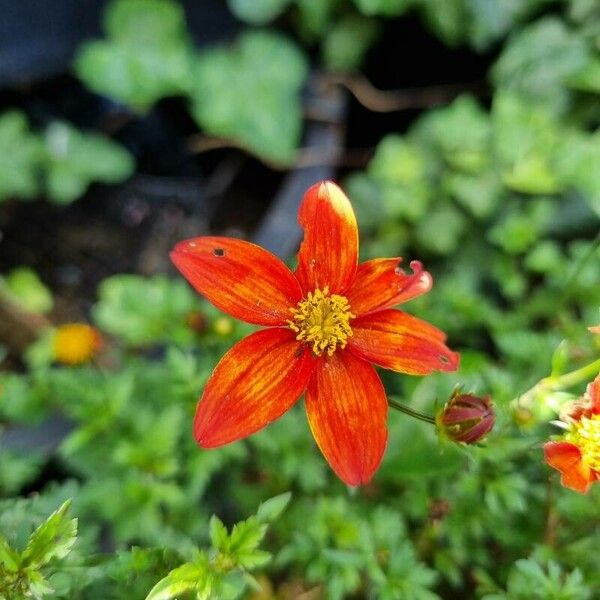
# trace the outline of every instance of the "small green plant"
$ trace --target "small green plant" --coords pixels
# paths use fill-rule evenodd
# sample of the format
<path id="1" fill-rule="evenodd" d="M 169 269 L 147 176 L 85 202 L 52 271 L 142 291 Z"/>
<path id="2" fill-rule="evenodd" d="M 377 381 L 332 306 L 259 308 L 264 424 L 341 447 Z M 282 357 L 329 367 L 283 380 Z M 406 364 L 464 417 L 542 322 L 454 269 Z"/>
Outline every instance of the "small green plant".
<path id="1" fill-rule="evenodd" d="M 130 154 L 116 143 L 97 134 L 80 132 L 68 123 L 59 121 L 51 122 L 41 136 L 31 131 L 25 115 L 17 111 L 11 111 L 0 115 L 0 151 L 4 157 L 0 164 L 0 202 L 9 198 L 32 199 L 44 194 L 52 201 L 59 204 L 70 203 L 83 195 L 92 182 L 115 183 L 122 181 L 131 175 L 134 169 L 134 162 Z"/>
<path id="2" fill-rule="evenodd" d="M 76 540 L 77 532 L 77 519 L 69 519 L 68 514 L 71 501 L 66 501 L 53 513 L 30 535 L 24 548 L 20 550 L 9 544 L 8 540 L 0 534 L 0 597 L 10 600 L 20 598 L 30 598 L 39 599 L 53 594 L 54 590 L 47 579 L 58 570 L 56 563 L 67 556 Z"/>

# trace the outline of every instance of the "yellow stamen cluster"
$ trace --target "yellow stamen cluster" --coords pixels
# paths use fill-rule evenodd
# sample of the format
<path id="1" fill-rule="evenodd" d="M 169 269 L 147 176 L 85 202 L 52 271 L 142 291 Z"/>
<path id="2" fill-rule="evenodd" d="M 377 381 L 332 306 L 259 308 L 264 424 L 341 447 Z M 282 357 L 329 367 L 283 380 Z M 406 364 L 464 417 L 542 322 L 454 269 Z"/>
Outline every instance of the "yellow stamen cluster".
<path id="1" fill-rule="evenodd" d="M 600 414 L 595 414 L 590 417 L 583 417 L 574 425 L 574 429 L 567 435 L 567 439 L 578 447 L 581 453 L 583 462 L 587 464 L 593 470 L 600 472 Z"/>
<path id="2" fill-rule="evenodd" d="M 343 349 L 346 345 L 348 337 L 353 334 L 349 323 L 350 319 L 356 317 L 350 311 L 350 307 L 346 298 L 335 294 L 329 295 L 329 288 L 325 286 L 323 290 L 318 289 L 308 294 L 307 298 L 299 302 L 295 309 L 291 309 L 293 320 L 288 321 L 290 328 L 297 333 L 296 339 L 312 346 L 312 352 L 319 357 L 325 350 L 330 357 L 338 346 Z"/>

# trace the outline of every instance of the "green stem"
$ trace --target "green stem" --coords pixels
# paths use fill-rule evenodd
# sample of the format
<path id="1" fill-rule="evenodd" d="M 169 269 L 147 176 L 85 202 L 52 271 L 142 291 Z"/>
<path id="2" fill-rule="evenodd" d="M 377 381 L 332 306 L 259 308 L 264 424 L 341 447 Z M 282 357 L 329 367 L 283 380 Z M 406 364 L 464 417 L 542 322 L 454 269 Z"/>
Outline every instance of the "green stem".
<path id="1" fill-rule="evenodd" d="M 600 358 L 591 363 L 574 371 L 565 374 L 557 377 L 549 377 L 542 379 L 538 385 L 554 391 L 571 387 L 579 383 L 590 379 L 600 372 Z"/>
<path id="2" fill-rule="evenodd" d="M 388 405 L 392 408 L 399 411 L 409 415 L 422 421 L 432 424 L 436 424 L 435 418 L 429 415 L 427 415 L 407 406 L 404 404 L 388 398 Z"/>

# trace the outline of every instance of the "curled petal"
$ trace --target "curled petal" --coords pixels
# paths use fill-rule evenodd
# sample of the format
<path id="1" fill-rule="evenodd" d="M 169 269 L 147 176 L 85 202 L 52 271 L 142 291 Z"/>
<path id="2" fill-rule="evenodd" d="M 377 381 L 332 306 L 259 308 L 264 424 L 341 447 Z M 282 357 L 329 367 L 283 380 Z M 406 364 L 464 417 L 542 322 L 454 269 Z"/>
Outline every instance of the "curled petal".
<path id="1" fill-rule="evenodd" d="M 381 462 L 387 442 L 387 401 L 384 388 L 379 377 L 372 366 L 344 351 L 338 351 L 332 356 L 320 361 L 309 383 L 306 393 L 306 407 L 310 428 L 321 451 L 336 474 L 348 485 L 355 486 L 368 483 Z"/>
<path id="2" fill-rule="evenodd" d="M 589 410 L 592 415 L 596 414 L 600 414 L 600 374 L 587 386 L 586 396 L 589 397 L 590 405 Z"/>
<path id="3" fill-rule="evenodd" d="M 443 332 L 426 322 L 398 310 L 388 309 L 359 317 L 351 322 L 353 336 L 348 339 L 348 347 L 355 355 L 388 369 L 414 375 L 425 375 L 437 371 L 456 371 L 459 363 L 459 354 L 451 351 L 444 343 L 446 337 Z"/>
<path id="4" fill-rule="evenodd" d="M 255 332 L 232 347 L 221 359 L 207 383 L 197 408 L 194 423 L 194 433 L 197 443 L 205 448 L 216 447 L 249 436 L 284 414 L 304 392 L 315 363 L 313 356 L 307 347 L 295 340 L 294 335 L 289 329 L 273 328 Z"/>
<path id="5" fill-rule="evenodd" d="M 561 473 L 561 484 L 565 487 L 581 493 L 586 493 L 593 482 L 598 478 L 598 474 L 583 462 L 580 450 L 576 445 L 566 441 L 549 442 L 544 445 L 544 451 L 545 459 L 549 466 L 557 470 Z"/>
<path id="6" fill-rule="evenodd" d="M 316 289 L 329 288 L 330 293 L 341 294 L 350 287 L 356 273 L 358 254 L 358 233 L 356 219 L 350 203 L 343 191 L 332 181 L 318 183 L 307 190 L 299 210 L 298 220 L 304 232 L 304 237 L 298 253 L 298 264 L 296 275 L 305 294 Z"/>
<path id="7" fill-rule="evenodd" d="M 401 258 L 385 258 L 372 260 L 361 263 L 358 267 L 355 279 L 351 287 L 346 294 L 353 313 L 359 315 L 392 307 L 424 294 L 431 289 L 433 282 L 432 276 L 423 269 L 423 265 L 418 261 L 411 261 L 410 267 L 414 273 L 408 274 L 399 266 L 402 260 Z"/>
<path id="8" fill-rule="evenodd" d="M 284 325 L 290 317 L 290 308 L 294 307 L 301 298 L 301 289 L 294 275 L 282 261 L 264 249 L 246 241 L 222 237 L 200 237 L 180 242 L 171 253 L 171 259 L 194 288 L 220 309 L 234 317 L 250 323 L 268 326 Z"/>
<path id="9" fill-rule="evenodd" d="M 598 375 L 595 380 L 588 384 L 586 391 L 582 398 L 576 400 L 568 404 L 561 413 L 561 419 L 567 422 L 578 421 L 583 417 L 589 418 L 593 415 L 600 414 L 600 375 Z"/>

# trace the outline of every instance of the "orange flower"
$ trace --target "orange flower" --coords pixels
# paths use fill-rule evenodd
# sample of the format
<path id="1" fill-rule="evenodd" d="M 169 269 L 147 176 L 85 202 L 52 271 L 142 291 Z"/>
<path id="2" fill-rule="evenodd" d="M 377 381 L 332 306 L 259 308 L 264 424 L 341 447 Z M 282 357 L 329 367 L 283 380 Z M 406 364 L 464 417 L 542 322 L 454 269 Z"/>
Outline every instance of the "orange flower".
<path id="1" fill-rule="evenodd" d="M 581 493 L 586 493 L 593 482 L 600 480 L 600 374 L 588 387 L 584 396 L 580 401 L 573 401 L 561 419 L 568 425 L 568 431 L 560 440 L 548 442 L 544 446 L 545 459 L 550 466 L 561 472 L 561 485 Z"/>
<path id="2" fill-rule="evenodd" d="M 67 365 L 79 365 L 90 361 L 101 349 L 103 342 L 102 338 L 98 330 L 88 324 L 82 323 L 69 323 L 58 326 L 55 333 L 53 343 L 54 358 L 58 362 Z"/>
<path id="3" fill-rule="evenodd" d="M 170 257 L 193 287 L 220 309 L 238 319 L 267 327 L 250 335 L 231 348 L 219 362 L 205 388 L 197 408 L 194 424 L 194 436 L 201 447 L 212 448 L 238 440 L 259 430 L 288 411 L 303 393 L 309 424 L 317 444 L 334 471 L 347 484 L 355 486 L 368 482 L 381 462 L 387 441 L 387 399 L 380 379 L 371 363 L 406 374 L 423 375 L 436 371 L 454 371 L 460 358 L 444 344 L 445 334 L 429 324 L 392 307 L 429 291 L 433 280 L 419 262 L 411 262 L 412 275 L 399 269 L 400 258 L 377 259 L 358 264 L 358 232 L 355 216 L 348 199 L 336 184 L 324 181 L 308 189 L 299 210 L 299 222 L 304 231 L 295 273 L 268 251 L 245 241 L 220 237 L 200 237 L 178 243 Z"/>

